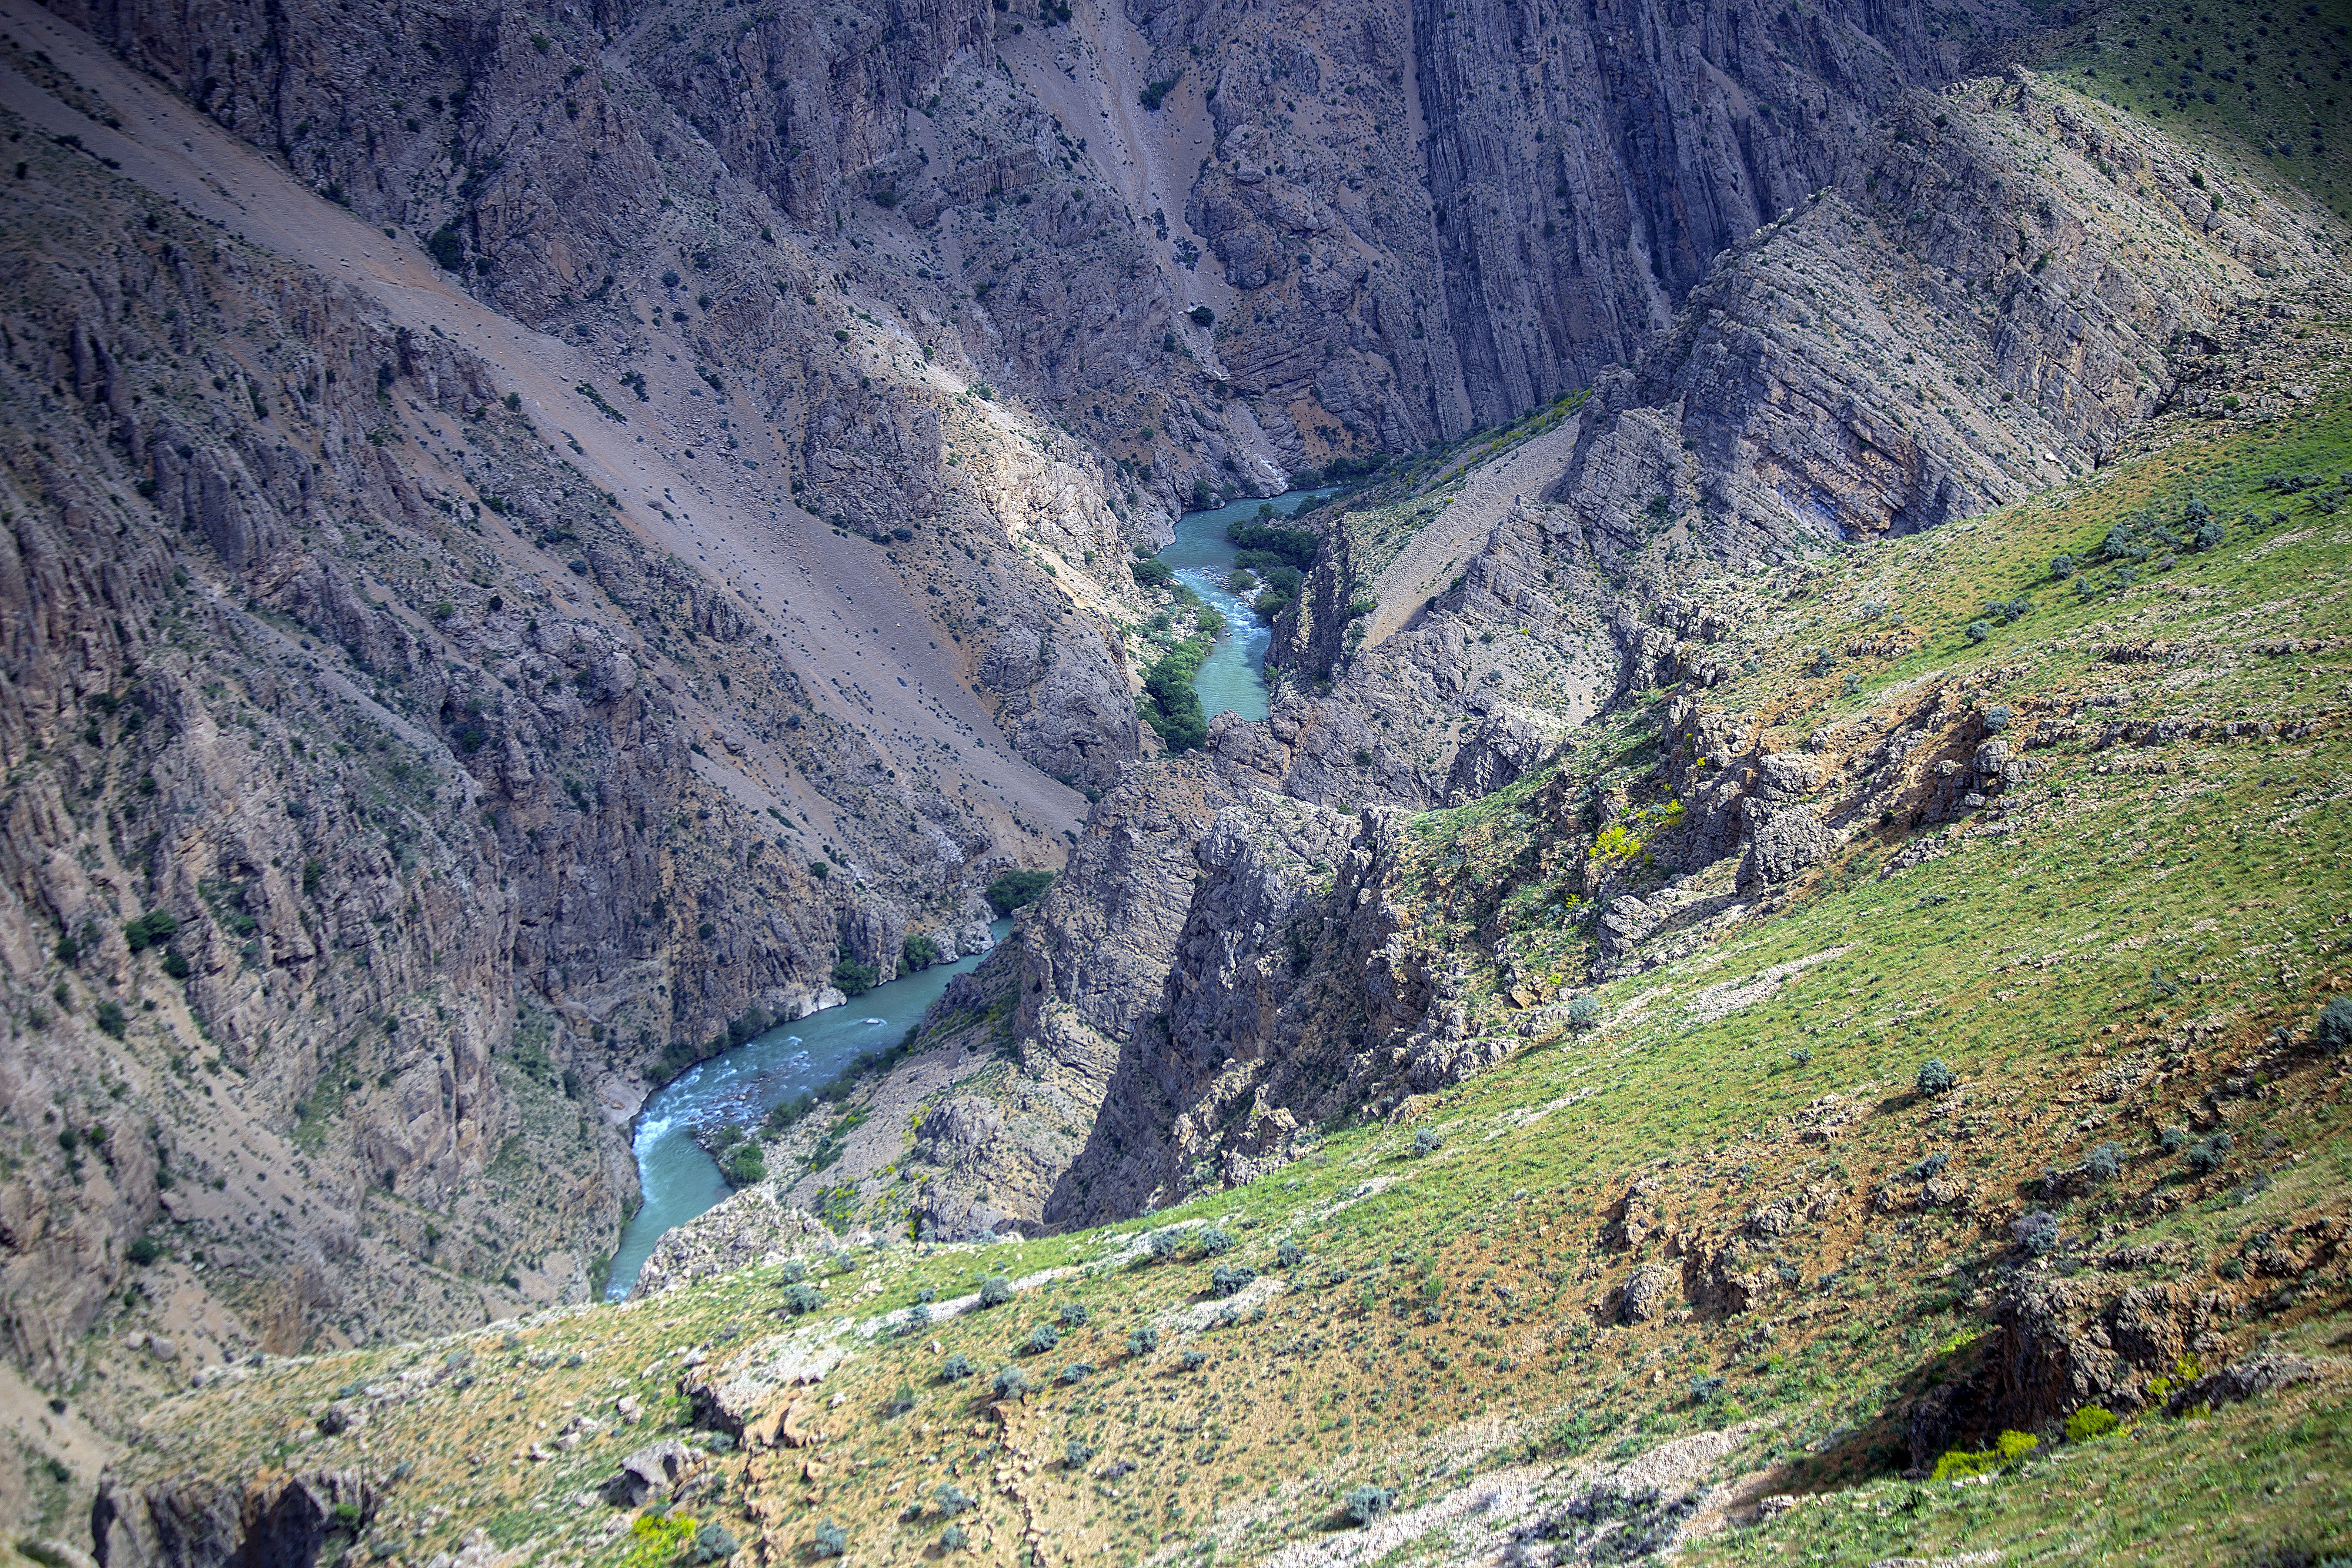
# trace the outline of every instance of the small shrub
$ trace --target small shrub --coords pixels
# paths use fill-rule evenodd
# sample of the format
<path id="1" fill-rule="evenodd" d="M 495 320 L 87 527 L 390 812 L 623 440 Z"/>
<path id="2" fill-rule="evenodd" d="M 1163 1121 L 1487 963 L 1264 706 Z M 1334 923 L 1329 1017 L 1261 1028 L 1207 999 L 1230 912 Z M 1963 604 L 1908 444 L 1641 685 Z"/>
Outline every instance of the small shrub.
<path id="1" fill-rule="evenodd" d="M 1203 1256 L 1218 1256 L 1232 1249 L 1236 1244 L 1234 1239 L 1220 1227 L 1212 1226 L 1202 1230 L 1198 1236 Z"/>
<path id="2" fill-rule="evenodd" d="M 982 1281 L 978 1294 L 978 1304 L 984 1309 L 1004 1304 L 1013 1299 L 1012 1282 L 1004 1276 L 989 1276 Z"/>
<path id="3" fill-rule="evenodd" d="M 819 1524 L 814 1531 L 809 1548 L 810 1556 L 822 1559 L 839 1558 L 846 1552 L 846 1535 L 842 1527 L 829 1520 Z"/>
<path id="4" fill-rule="evenodd" d="M 1058 1317 L 1062 1325 L 1072 1328 L 1084 1326 L 1090 1319 L 1090 1309 L 1082 1302 L 1063 1302 L 1058 1310 Z"/>
<path id="5" fill-rule="evenodd" d="M 1127 1349 L 1129 1355 L 1139 1357 L 1148 1355 L 1156 1351 L 1160 1342 L 1160 1333 L 1155 1327 L 1145 1325 L 1132 1330 L 1128 1337 Z"/>
<path id="6" fill-rule="evenodd" d="M 782 1301 L 786 1311 L 796 1317 L 822 1308 L 825 1305 L 825 1300 L 821 1291 L 812 1283 L 803 1281 L 788 1285 L 783 1293 Z"/>
<path id="7" fill-rule="evenodd" d="M 787 1284 L 800 1281 L 807 1278 L 807 1266 L 803 1260 L 797 1258 L 785 1260 L 781 1270 L 781 1277 Z"/>
<path id="8" fill-rule="evenodd" d="M 1569 1027 L 1578 1032 L 1588 1032 L 1599 1027 L 1601 1019 L 1601 1009 L 1598 998 L 1588 994 L 1576 997 L 1570 1003 L 1567 1017 Z"/>
<path id="9" fill-rule="evenodd" d="M 1705 1404 L 1719 1396 L 1725 1388 L 1725 1379 L 1718 1375 L 1702 1375 L 1691 1378 L 1689 1384 L 1690 1398 L 1694 1404 Z"/>
<path id="10" fill-rule="evenodd" d="M 2049 568 L 2051 576 L 2056 580 L 2063 580 L 2073 576 L 2075 570 L 2075 563 L 2072 555 L 2061 554 L 2053 558 Z"/>
<path id="11" fill-rule="evenodd" d="M 1277 1245 L 1276 1258 L 1276 1267 L 1289 1270 L 1307 1260 L 1307 1254 L 1295 1241 L 1286 1239 Z"/>
<path id="12" fill-rule="evenodd" d="M 1970 643 L 1980 643 L 1989 638 L 1992 627 L 1988 621 L 1980 619 L 1969 622 L 1966 629 L 1966 635 Z"/>
<path id="13" fill-rule="evenodd" d="M 1023 1343 L 1021 1348 L 1024 1354 L 1036 1354 L 1051 1351 L 1059 1343 L 1060 1333 L 1052 1323 L 1039 1323 L 1034 1327 Z"/>
<path id="14" fill-rule="evenodd" d="M 712 1521 L 704 1525 L 695 1535 L 692 1542 L 691 1561 L 697 1563 L 723 1563 L 732 1558 L 740 1549 L 740 1542 L 736 1536 L 723 1525 Z"/>
<path id="15" fill-rule="evenodd" d="M 1958 1085 L 1958 1078 L 1949 1067 L 1938 1058 L 1927 1061 L 1917 1071 L 1916 1084 L 1918 1093 L 1927 1097 L 1941 1096 Z"/>
<path id="16" fill-rule="evenodd" d="M 968 1544 L 968 1534 L 961 1525 L 950 1524 L 941 1532 L 939 1544 L 943 1553 L 962 1552 Z"/>
<path id="17" fill-rule="evenodd" d="M 2160 1132 L 2158 1139 L 2159 1146 L 2165 1154 L 2173 1154 L 2179 1152 L 2189 1141 L 2189 1132 L 2184 1126 L 2174 1124 L 2165 1126 Z"/>
<path id="18" fill-rule="evenodd" d="M 1949 1164 L 1949 1154 L 1946 1151 L 1938 1150 L 1926 1156 L 1912 1166 L 1907 1173 L 1910 1178 L 1918 1181 L 1926 1181 L 1942 1171 Z"/>
<path id="19" fill-rule="evenodd" d="M 1443 1137 L 1434 1128 L 1424 1125 L 1416 1129 L 1412 1143 L 1412 1152 L 1416 1156 L 1426 1156 L 1435 1152 L 1443 1146 Z"/>
<path id="20" fill-rule="evenodd" d="M 2318 1014 L 2315 1026 L 2315 1035 L 2319 1047 L 2332 1053 L 2341 1053 L 2352 1046 L 2352 996 L 2339 996 L 2326 1004 Z"/>
<path id="21" fill-rule="evenodd" d="M 1257 1278 L 1257 1271 L 1252 1267 L 1219 1264 L 1213 1270 L 1211 1281 L 1213 1292 L 1219 1298 L 1227 1298 L 1237 1294 Z"/>
<path id="22" fill-rule="evenodd" d="M 2200 1176 L 2208 1175 L 2221 1166 L 2233 1145 L 2233 1137 L 2225 1130 L 2190 1145 L 2186 1156 L 2188 1166 L 2193 1174 Z"/>
<path id="23" fill-rule="evenodd" d="M 897 1386 L 886 1406 L 887 1413 L 893 1416 L 902 1416 L 911 1411 L 917 1404 L 917 1396 L 912 1385 L 902 1380 Z"/>
<path id="24" fill-rule="evenodd" d="M 160 946 L 169 942 L 176 933 L 179 922 L 167 911 L 157 908 L 124 925 L 123 931 L 131 951 L 135 955 L 151 946 Z"/>
<path id="25" fill-rule="evenodd" d="M 1082 1361 L 1071 1364 L 1064 1368 L 1059 1375 L 1061 1382 L 1070 1385 L 1078 1384 L 1095 1374 L 1096 1368 L 1092 1363 Z"/>
<path id="26" fill-rule="evenodd" d="M 1147 1239 L 1147 1250 L 1155 1260 L 1164 1261 L 1173 1258 L 1179 1249 L 1179 1237 L 1173 1230 L 1163 1230 L 1153 1231 Z"/>
<path id="27" fill-rule="evenodd" d="M 965 1492 L 958 1484 L 948 1482 L 939 1487 L 934 1495 L 934 1504 L 939 1513 L 945 1518 L 952 1519 L 976 1507 L 979 1500 Z"/>
<path id="28" fill-rule="evenodd" d="M 1066 1441 L 1065 1462 L 1066 1467 L 1073 1469 L 1078 1469 L 1089 1462 L 1096 1450 L 1089 1445 L 1073 1437 Z"/>
<path id="29" fill-rule="evenodd" d="M 161 1246 L 151 1237 L 143 1235 L 133 1239 L 126 1249 L 126 1259 L 134 1265 L 143 1267 L 153 1264 L 162 1254 Z"/>
<path id="30" fill-rule="evenodd" d="M 940 1374 L 941 1380 L 950 1383 L 958 1383 L 970 1379 L 974 1374 L 976 1369 L 967 1356 L 960 1353 L 951 1354 L 941 1364 Z"/>
<path id="31" fill-rule="evenodd" d="M 1196 1371 L 1204 1364 L 1207 1359 L 1205 1354 L 1196 1350 L 1186 1350 L 1179 1358 L 1181 1369 L 1187 1372 Z"/>
<path id="32" fill-rule="evenodd" d="M 1932 1482 L 1939 1483 L 1992 1474 L 2000 1469 L 2014 1467 L 2039 1447 L 2039 1439 L 2029 1434 L 2006 1430 L 1999 1436 L 1993 1448 L 1986 1450 L 1949 1450 L 1939 1458 L 1930 1478 Z"/>
<path id="33" fill-rule="evenodd" d="M 2022 1214 L 2011 1223 L 2012 1238 L 2021 1249 L 2032 1256 L 2044 1256 L 2056 1249 L 2061 1240 L 2061 1226 L 2057 1216 L 2046 1210 L 2033 1209 Z"/>
<path id="34" fill-rule="evenodd" d="M 1985 728 L 1990 732 L 1997 733 L 2006 729 L 2012 719 L 2012 710 L 2007 705 L 1995 705 L 1984 710 L 1983 718 Z"/>
<path id="35" fill-rule="evenodd" d="M 1365 1484 L 1351 1489 L 1342 1499 L 1342 1509 L 1349 1519 L 1359 1528 L 1366 1526 L 1391 1510 L 1394 1501 L 1394 1492 L 1390 1490 Z"/>
<path id="36" fill-rule="evenodd" d="M 2101 1406 L 2085 1406 L 2072 1413 L 2065 1423 L 2064 1433 L 2067 1441 L 2076 1443 L 2095 1441 L 2113 1434 L 2121 1425 L 2119 1418 Z"/>
<path id="37" fill-rule="evenodd" d="M 2120 1174 L 2123 1162 L 2123 1150 L 2113 1142 L 2103 1142 L 2089 1152 L 2084 1162 L 2084 1170 L 2095 1180 L 2102 1182 L 2113 1180 Z"/>
<path id="38" fill-rule="evenodd" d="M 94 1021 L 100 1030 L 118 1040 L 124 1038 L 127 1027 L 127 1019 L 124 1010 L 119 1003 L 110 998 L 99 1002 L 94 1012 Z"/>
<path id="39" fill-rule="evenodd" d="M 1026 1393 L 1028 1384 L 1025 1373 L 1016 1365 L 1006 1365 L 996 1374 L 992 1385 L 994 1396 L 999 1399 L 1018 1398 Z"/>

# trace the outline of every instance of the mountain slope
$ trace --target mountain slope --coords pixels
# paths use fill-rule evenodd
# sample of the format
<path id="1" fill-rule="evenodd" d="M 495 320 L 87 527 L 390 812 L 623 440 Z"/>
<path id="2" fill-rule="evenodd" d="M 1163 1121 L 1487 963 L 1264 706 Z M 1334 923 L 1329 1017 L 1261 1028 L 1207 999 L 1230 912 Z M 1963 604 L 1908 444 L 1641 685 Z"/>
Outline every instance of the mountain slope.
<path id="1" fill-rule="evenodd" d="M 383 1547 L 401 1561 L 457 1549 L 518 1563 L 551 1552 L 664 1558 L 716 1523 L 759 1562 L 841 1544 L 860 1560 L 955 1544 L 991 1556 L 1179 1558 L 1199 1549 L 1316 1561 L 1617 1561 L 1679 1541 L 1703 1559 L 1805 1552 L 1843 1563 L 1965 1548 L 2025 1560 L 2102 1550 L 2149 1561 L 2343 1551 L 2345 1033 L 2321 1006 L 2340 989 L 2343 514 L 2269 479 L 2352 465 L 2338 353 L 2328 352 L 2326 406 L 2240 430 L 2180 424 L 2163 450 L 2057 496 L 1785 579 L 1747 603 L 1762 668 L 1706 695 L 1655 695 L 1587 730 L 1571 756 L 1479 802 L 1398 821 L 1384 862 L 1338 870 L 1336 892 L 1370 887 L 1402 954 L 1454 956 L 1465 1036 L 1501 1046 L 1475 1076 L 1318 1129 L 1286 1168 L 1132 1223 L 978 1250 L 887 1244 L 810 1254 L 817 1296 L 792 1292 L 773 1263 L 614 1309 L 581 1309 L 450 1343 L 266 1365 L 168 1406 L 117 1469 L 99 1519 L 110 1562 L 145 1561 L 163 1517 L 194 1520 L 267 1459 L 267 1541 Z M 1589 1012 L 1518 999 L 1605 933 L 1577 916 L 1650 892 L 1700 849 L 1721 797 L 1705 783 L 1744 767 L 1790 786 L 1836 840 L 1797 875 L 1754 885 L 1720 860 L 1717 903 L 1631 941 Z M 1853 621 L 1906 583 L 1925 645 L 1812 670 L 1820 623 Z M 676 1464 L 640 1458 L 651 1509 L 594 1500 L 625 1457 L 668 1437 Z M 1982 1485 L 1898 1479 L 1953 1451 L 1986 1453 Z M 1988 600 L 2036 605 L 1979 639 L 1955 622 Z M 1353 958 L 1338 938 L 1316 948 L 1296 993 Z M 2182 539 L 2192 497 L 2225 523 L 2219 544 Z M 2019 1459 L 1991 1457 L 2003 1429 L 2042 1436 Z M 968 1292 L 992 1273 L 1015 1284 L 1003 1306 Z"/>

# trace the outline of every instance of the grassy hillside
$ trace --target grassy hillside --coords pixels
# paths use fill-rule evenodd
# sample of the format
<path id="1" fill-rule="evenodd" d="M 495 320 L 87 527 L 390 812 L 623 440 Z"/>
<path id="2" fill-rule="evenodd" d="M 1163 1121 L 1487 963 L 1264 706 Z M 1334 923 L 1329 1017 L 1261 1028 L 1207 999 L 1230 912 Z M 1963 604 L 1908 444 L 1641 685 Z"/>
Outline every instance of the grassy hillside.
<path id="1" fill-rule="evenodd" d="M 2074 11 L 2048 41 L 2049 63 L 2073 87 L 2144 116 L 2179 135 L 2240 143 L 2277 177 L 2295 183 L 2340 215 L 2352 216 L 2352 147 L 2343 131 L 2352 117 L 2352 5 L 2343 0 L 2287 4 L 2237 0 L 2194 5 L 2126 3 Z"/>
<path id="2" fill-rule="evenodd" d="M 1337 1126 L 1281 1176 L 1107 1230 L 980 1249 L 887 1245 L 799 1288 L 774 1264 L 622 1308 L 583 1307 L 443 1343 L 268 1364 L 165 1406 L 124 1470 L 134 1479 L 354 1469 L 372 1483 L 339 1527 L 373 1561 L 421 1563 L 479 1529 L 509 1561 L 671 1563 L 739 1541 L 757 1562 L 968 1554 L 980 1561 L 1451 1560 L 1504 1547 L 1622 1561 L 1688 1532 L 1697 1557 L 1843 1563 L 1997 1548 L 2003 1561 L 2290 1561 L 2352 1550 L 2352 1121 L 2344 1098 L 2352 1056 L 2313 1036 L 2321 1006 L 2347 989 L 2352 579 L 2352 405 L 2336 390 L 2310 411 L 2259 426 L 2202 425 L 2092 482 L 1969 524 L 1722 589 L 1741 674 L 1704 696 L 1763 744 L 1861 767 L 1853 732 L 1975 737 L 1996 707 L 2031 771 L 1956 823 L 1869 820 L 1798 883 L 1649 956 L 1570 1011 L 1594 926 L 1578 894 L 1597 861 L 1664 872 L 1697 814 L 1673 797 L 1662 693 L 1591 731 L 1578 757 L 1475 805 L 1417 819 L 1400 883 L 1411 940 L 1463 964 L 1473 1027 L 1527 1038 L 1500 1066 L 1377 1124 Z M 2107 1433 L 2044 1421 L 2031 1451 L 1912 1480 L 1923 1395 L 1987 1383 L 2028 1350 L 2012 1304 L 2035 1290 L 2201 1304 L 2162 1364 L 2119 1351 Z M 2265 1347 L 2309 1357 L 2315 1375 L 2273 1393 L 2166 1414 L 2167 1390 Z M 675 1498 L 625 1510 L 595 1496 L 624 1454 L 673 1436 L 693 1455 Z M 846 1357 L 807 1389 L 788 1375 L 835 1350 Z"/>

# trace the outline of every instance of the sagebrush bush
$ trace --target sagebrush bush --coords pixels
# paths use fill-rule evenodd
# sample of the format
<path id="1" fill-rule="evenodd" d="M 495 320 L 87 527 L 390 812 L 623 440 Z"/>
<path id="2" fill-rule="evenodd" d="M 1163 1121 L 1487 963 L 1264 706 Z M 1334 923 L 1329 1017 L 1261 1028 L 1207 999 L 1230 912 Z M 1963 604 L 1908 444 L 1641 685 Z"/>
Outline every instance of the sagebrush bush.
<path id="1" fill-rule="evenodd" d="M 807 1268 L 805 1262 L 798 1257 L 785 1260 L 781 1270 L 781 1278 L 787 1284 L 799 1282 L 807 1277 Z"/>
<path id="2" fill-rule="evenodd" d="M 976 1369 L 967 1356 L 958 1352 L 950 1355 L 941 1364 L 940 1375 L 942 1381 L 952 1383 L 967 1380 L 974 1375 Z"/>
<path id="3" fill-rule="evenodd" d="M 1417 1156 L 1425 1156 L 1435 1152 L 1443 1146 L 1443 1136 L 1433 1128 L 1424 1125 L 1416 1129 L 1412 1143 L 1412 1153 Z"/>
<path id="4" fill-rule="evenodd" d="M 1131 1331 L 1127 1341 L 1128 1353 L 1132 1356 L 1139 1357 L 1150 1354 L 1157 1349 L 1160 1342 L 1160 1333 L 1155 1327 L 1144 1325 Z"/>
<path id="5" fill-rule="evenodd" d="M 837 1523 L 828 1521 L 820 1523 L 815 1529 L 808 1550 L 810 1556 L 827 1559 L 842 1557 L 846 1552 L 846 1533 Z"/>
<path id="6" fill-rule="evenodd" d="M 2075 569 L 2075 563 L 2072 555 L 2061 554 L 2053 558 L 2049 568 L 2052 578 L 2062 580 L 2073 576 Z"/>
<path id="7" fill-rule="evenodd" d="M 1393 1505 L 1394 1494 L 1392 1490 L 1363 1483 L 1352 1489 L 1342 1498 L 1342 1508 L 1348 1518 L 1359 1528 L 1368 1525 L 1374 1520 L 1389 1511 Z"/>
<path id="8" fill-rule="evenodd" d="M 2352 1047 L 2352 996 L 2340 996 L 2332 999 L 2320 1010 L 2315 1024 L 2315 1036 L 2321 1048 L 2333 1053 L 2340 1053 Z"/>
<path id="9" fill-rule="evenodd" d="M 952 1481 L 939 1486 L 934 1494 L 934 1506 L 942 1517 L 953 1519 L 977 1506 L 978 1500 Z"/>
<path id="10" fill-rule="evenodd" d="M 1917 1071 L 1915 1085 L 1921 1095 L 1933 1097 L 1948 1092 L 1958 1084 L 1957 1075 L 1940 1058 L 1927 1060 Z"/>
<path id="11" fill-rule="evenodd" d="M 2114 1180 L 2122 1169 L 2124 1154 L 2120 1146 L 2111 1142 L 2102 1142 L 2086 1154 L 2084 1164 L 2084 1170 L 2095 1180 L 2103 1182 Z"/>
<path id="12" fill-rule="evenodd" d="M 815 1285 L 803 1281 L 793 1282 L 786 1287 L 782 1298 L 785 1310 L 795 1316 L 820 1309 L 825 1305 L 825 1298 Z"/>
<path id="13" fill-rule="evenodd" d="M 1599 1027 L 1601 1018 L 1601 1008 L 1598 998 L 1589 994 L 1575 997 L 1569 1005 L 1567 1018 L 1570 1028 L 1579 1032 L 1588 1032 Z"/>
<path id="14" fill-rule="evenodd" d="M 1279 1269 L 1287 1270 L 1294 1268 L 1306 1260 L 1307 1254 L 1295 1241 L 1286 1239 L 1277 1244 L 1276 1258 L 1276 1265 Z"/>
<path id="15" fill-rule="evenodd" d="M 939 1542 L 942 1554 L 962 1552 L 968 1544 L 968 1534 L 960 1524 L 950 1524 L 941 1532 Z"/>
<path id="16" fill-rule="evenodd" d="M 1052 1350 L 1058 1344 L 1060 1338 L 1059 1331 L 1051 1323 L 1039 1323 L 1034 1327 L 1023 1343 L 1021 1348 L 1024 1354 L 1042 1354 Z"/>
<path id="17" fill-rule="evenodd" d="M 992 1383 L 993 1393 L 998 1399 L 1016 1398 L 1025 1394 L 1028 1385 L 1026 1374 L 1017 1365 L 1006 1365 L 996 1374 Z"/>
<path id="18" fill-rule="evenodd" d="M 1198 1370 L 1207 1360 L 1205 1354 L 1195 1350 L 1186 1350 L 1180 1357 L 1180 1365 L 1182 1370 L 1188 1372 Z"/>
<path id="19" fill-rule="evenodd" d="M 1081 1468 L 1090 1460 L 1096 1450 L 1089 1445 L 1076 1437 L 1070 1437 L 1066 1443 L 1064 1458 L 1066 1467 L 1074 1469 Z"/>
<path id="20" fill-rule="evenodd" d="M 985 1278 L 979 1288 L 977 1303 L 983 1308 L 994 1307 L 1011 1301 L 1013 1292 L 1010 1280 L 1004 1276 L 996 1275 Z"/>
<path id="21" fill-rule="evenodd" d="M 1173 1230 L 1161 1229 L 1152 1232 L 1147 1239 L 1146 1247 L 1150 1256 L 1157 1260 L 1166 1260 L 1174 1257 L 1179 1249 L 1179 1237 Z"/>
<path id="22" fill-rule="evenodd" d="M 2012 1237 L 2022 1249 L 2032 1256 L 2044 1256 L 2057 1249 L 2062 1239 L 2061 1224 L 2057 1216 L 2044 1209 L 2032 1209 L 2018 1217 L 2010 1226 Z"/>
<path id="23" fill-rule="evenodd" d="M 2192 1173 L 2200 1176 L 2210 1174 L 2223 1164 L 2234 1143 L 2231 1134 L 2224 1130 L 2190 1145 L 2187 1151 L 2186 1161 Z"/>
<path id="24" fill-rule="evenodd" d="M 1082 1302 L 1071 1301 L 1060 1304 L 1057 1313 L 1060 1322 L 1064 1326 L 1073 1328 L 1084 1326 L 1090 1319 L 1090 1309 Z"/>
<path id="25" fill-rule="evenodd" d="M 1060 1380 L 1066 1384 L 1075 1385 L 1094 1375 L 1096 1368 L 1092 1363 L 1082 1361 L 1070 1364 L 1060 1373 Z"/>
<path id="26" fill-rule="evenodd" d="M 1213 1257 L 1231 1250 L 1236 1244 L 1234 1238 L 1220 1227 L 1211 1226 L 1202 1230 L 1199 1235 L 1199 1240 L 1203 1255 Z"/>
<path id="27" fill-rule="evenodd" d="M 2164 1153 L 2171 1154 L 2179 1152 L 2190 1141 L 2187 1127 L 2177 1124 L 2171 1124 L 2161 1128 L 2158 1138 L 2159 1146 Z"/>
<path id="28" fill-rule="evenodd" d="M 896 1387 L 887 1404 L 886 1407 L 887 1414 L 893 1416 L 901 1416 L 912 1410 L 917 1403 L 917 1395 L 909 1383 L 902 1381 Z"/>
<path id="29" fill-rule="evenodd" d="M 1256 1270 L 1245 1266 L 1219 1264 L 1213 1270 L 1211 1282 L 1213 1294 L 1221 1298 L 1227 1298 L 1236 1294 L 1248 1286 L 1257 1276 Z"/>

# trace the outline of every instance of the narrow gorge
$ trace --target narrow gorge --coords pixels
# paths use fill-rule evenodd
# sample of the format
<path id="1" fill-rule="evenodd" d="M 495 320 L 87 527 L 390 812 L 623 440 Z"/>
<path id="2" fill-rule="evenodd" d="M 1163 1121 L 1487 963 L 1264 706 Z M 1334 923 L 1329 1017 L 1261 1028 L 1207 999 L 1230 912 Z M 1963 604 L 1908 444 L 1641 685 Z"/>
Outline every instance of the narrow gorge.
<path id="1" fill-rule="evenodd" d="M 2346 7 L 1552 4 L 1546 0 L 737 0 L 152 6 L 0 0 L 0 955 L 2 1568 L 274 1563 L 470 1568 L 976 1556 L 1013 1563 L 1761 1560 L 2035 1560 L 2040 1531 L 2127 1559 L 2324 1563 L 2342 1554 L 2346 1278 L 2343 507 L 2352 492 Z M 2036 1511 L 2149 1444 L 2234 1501 Z"/>

